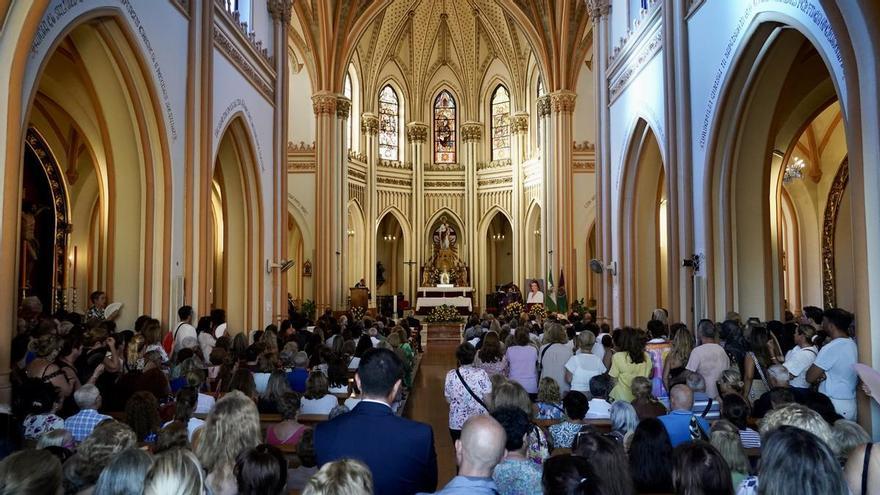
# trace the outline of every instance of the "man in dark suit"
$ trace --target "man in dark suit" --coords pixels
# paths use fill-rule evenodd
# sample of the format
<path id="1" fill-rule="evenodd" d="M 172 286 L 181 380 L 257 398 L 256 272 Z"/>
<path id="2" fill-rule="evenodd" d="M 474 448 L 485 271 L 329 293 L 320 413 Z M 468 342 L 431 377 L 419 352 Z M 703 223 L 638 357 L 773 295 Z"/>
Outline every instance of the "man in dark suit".
<path id="1" fill-rule="evenodd" d="M 315 427 L 314 442 L 318 465 L 344 458 L 351 458 L 364 462 L 371 470 L 376 495 L 395 494 L 405 495 L 420 492 L 434 492 L 437 484 L 437 465 L 432 428 L 428 425 L 396 416 L 390 406 L 399 391 L 403 374 L 403 363 L 392 350 L 376 348 L 366 352 L 361 359 L 355 378 L 358 388 L 362 391 L 363 399 L 352 411 Z"/>

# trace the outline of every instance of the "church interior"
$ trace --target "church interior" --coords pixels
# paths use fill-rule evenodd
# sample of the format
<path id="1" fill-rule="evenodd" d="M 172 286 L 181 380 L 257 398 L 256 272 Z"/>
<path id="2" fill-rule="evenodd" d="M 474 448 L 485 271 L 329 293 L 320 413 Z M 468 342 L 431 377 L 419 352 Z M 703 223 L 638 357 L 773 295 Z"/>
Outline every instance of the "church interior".
<path id="1" fill-rule="evenodd" d="M 222 324 L 228 339 L 279 326 L 300 314 L 311 330 L 319 318 L 402 318 L 423 329 L 412 346 L 424 351 L 402 414 L 434 427 L 441 487 L 456 474 L 455 444 L 446 436 L 447 407 L 443 379 L 456 365 L 455 346 L 463 340 L 460 327 L 433 340 L 431 324 L 506 314 L 576 316 L 610 328 L 644 328 L 661 307 L 667 319 L 695 331 L 702 321 L 796 322 L 808 308 L 848 310 L 859 364 L 880 366 L 880 341 L 873 338 L 874 317 L 880 314 L 880 238 L 880 132 L 880 3 L 860 0 L 0 0 L 0 88 L 0 150 L 5 162 L 0 191 L 0 315 L 0 403 L 14 403 L 20 336 L 30 353 L 48 316 L 66 333 L 66 315 L 82 315 L 81 324 L 111 307 L 117 331 L 136 329 L 146 314 L 175 340 L 184 305 L 196 316 L 224 313 Z M 858 387 L 857 422 L 874 439 L 880 438 L 880 405 Z"/>

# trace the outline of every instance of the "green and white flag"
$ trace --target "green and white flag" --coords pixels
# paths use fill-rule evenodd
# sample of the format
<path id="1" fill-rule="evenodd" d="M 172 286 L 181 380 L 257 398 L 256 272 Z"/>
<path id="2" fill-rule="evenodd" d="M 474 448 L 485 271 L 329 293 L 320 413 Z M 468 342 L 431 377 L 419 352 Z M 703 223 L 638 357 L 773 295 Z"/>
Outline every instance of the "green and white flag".
<path id="1" fill-rule="evenodd" d="M 560 269 L 559 285 L 556 294 L 556 301 L 557 311 L 564 314 L 568 312 L 568 306 L 566 290 L 565 288 L 564 273 L 562 269 Z"/>
<path id="2" fill-rule="evenodd" d="M 544 304 L 546 312 L 556 312 L 556 300 L 555 289 L 553 284 L 552 269 L 548 271 L 548 277 L 544 293 Z"/>

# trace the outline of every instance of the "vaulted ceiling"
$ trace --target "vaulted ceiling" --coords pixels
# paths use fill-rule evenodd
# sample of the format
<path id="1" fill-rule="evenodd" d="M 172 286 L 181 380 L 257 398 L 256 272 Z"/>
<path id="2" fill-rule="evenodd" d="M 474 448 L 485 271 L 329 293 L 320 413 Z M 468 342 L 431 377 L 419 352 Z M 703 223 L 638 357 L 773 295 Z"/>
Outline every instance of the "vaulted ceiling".
<path id="1" fill-rule="evenodd" d="M 455 74 L 468 98 L 476 98 L 487 67 L 497 57 L 510 71 L 512 91 L 515 95 L 524 95 L 532 53 L 549 90 L 573 89 L 592 44 L 589 16 L 583 0 L 374 0 L 312 0 L 295 2 L 290 41 L 304 57 L 313 79 L 313 88 L 340 93 L 347 63 L 355 57 L 359 63 L 363 87 L 370 88 L 377 84 L 383 67 L 389 62 L 397 63 L 406 78 L 411 96 L 419 97 L 431 90 L 427 86 L 438 69 L 446 64 Z"/>

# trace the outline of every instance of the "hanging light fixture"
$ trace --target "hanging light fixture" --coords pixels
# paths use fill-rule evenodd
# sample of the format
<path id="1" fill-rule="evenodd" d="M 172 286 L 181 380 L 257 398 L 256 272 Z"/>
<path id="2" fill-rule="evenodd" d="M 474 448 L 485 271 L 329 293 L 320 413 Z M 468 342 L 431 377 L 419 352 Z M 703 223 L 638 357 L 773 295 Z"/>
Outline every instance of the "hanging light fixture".
<path id="1" fill-rule="evenodd" d="M 502 233 L 497 233 L 492 235 L 492 239 L 495 241 L 501 241 L 505 239 L 507 237 Z"/>
<path id="2" fill-rule="evenodd" d="M 803 159 L 799 157 L 793 157 L 789 164 L 785 167 L 783 179 L 783 184 L 788 184 L 803 177 L 803 171 L 805 167 L 805 163 Z"/>
<path id="3" fill-rule="evenodd" d="M 382 239 L 388 242 L 392 242 L 397 240 L 397 236 L 395 235 L 389 234 L 385 234 Z"/>

